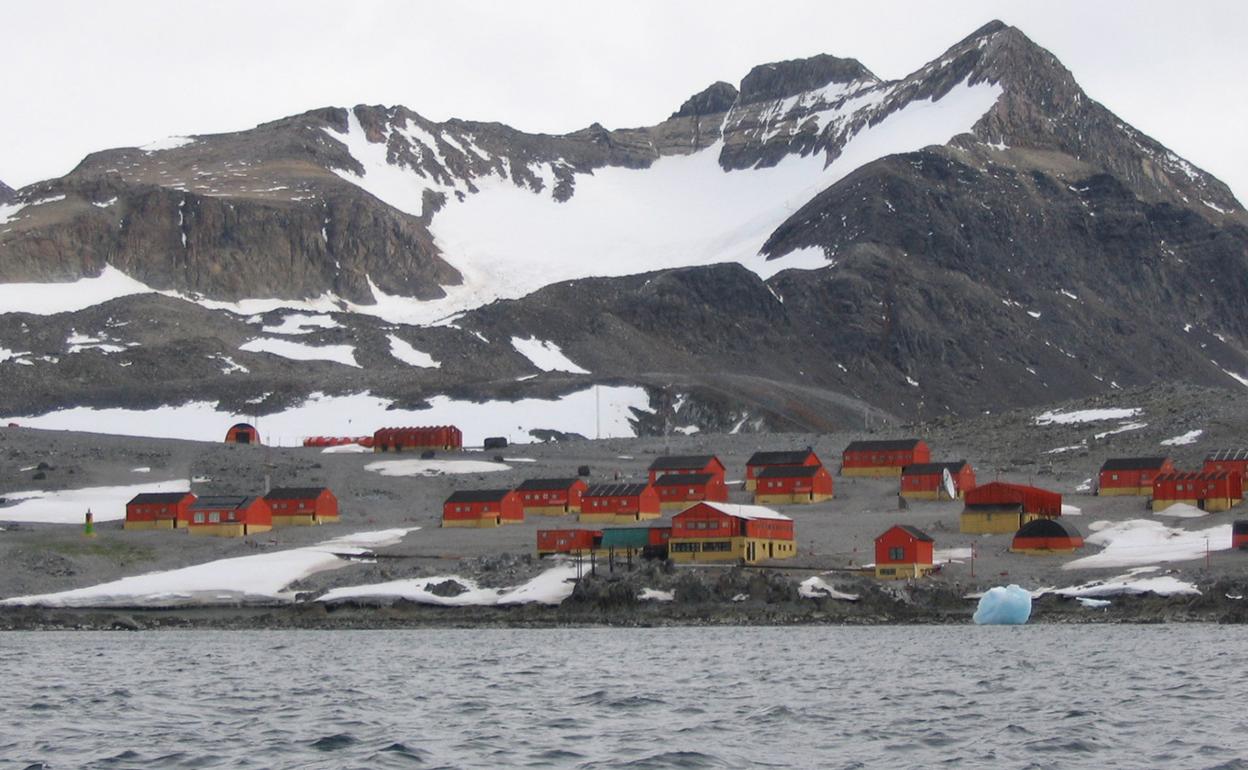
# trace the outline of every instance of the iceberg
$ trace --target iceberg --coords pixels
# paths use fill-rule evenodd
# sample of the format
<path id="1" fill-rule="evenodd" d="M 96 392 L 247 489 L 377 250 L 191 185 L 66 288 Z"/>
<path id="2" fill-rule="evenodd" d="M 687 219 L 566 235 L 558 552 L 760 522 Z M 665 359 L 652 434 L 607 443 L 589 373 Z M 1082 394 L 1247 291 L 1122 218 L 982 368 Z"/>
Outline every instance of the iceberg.
<path id="1" fill-rule="evenodd" d="M 1024 625 L 1030 617 L 1032 600 L 1031 593 L 1015 584 L 1004 587 L 995 587 L 986 592 L 981 598 L 973 618 L 974 624 L 985 625 Z"/>

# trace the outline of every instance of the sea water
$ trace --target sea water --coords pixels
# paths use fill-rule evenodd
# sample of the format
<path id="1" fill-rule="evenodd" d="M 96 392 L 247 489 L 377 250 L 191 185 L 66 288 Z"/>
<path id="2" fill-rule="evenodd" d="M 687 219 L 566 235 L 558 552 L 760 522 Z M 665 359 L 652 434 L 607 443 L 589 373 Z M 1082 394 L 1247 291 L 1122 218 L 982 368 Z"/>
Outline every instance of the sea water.
<path id="1" fill-rule="evenodd" d="M 1103 767 L 1248 768 L 1248 638 L 1242 628 L 1203 625 L 967 626 L 499 630 L 0 633 L 0 768 L 490 768 L 513 767 L 606 768 Z"/>

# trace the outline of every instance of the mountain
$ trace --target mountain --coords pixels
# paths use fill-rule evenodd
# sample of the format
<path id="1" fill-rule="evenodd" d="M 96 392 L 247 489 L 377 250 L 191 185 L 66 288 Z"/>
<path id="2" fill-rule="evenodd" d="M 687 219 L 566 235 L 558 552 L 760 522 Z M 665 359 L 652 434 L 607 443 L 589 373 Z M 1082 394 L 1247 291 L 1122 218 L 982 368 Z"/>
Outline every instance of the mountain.
<path id="1" fill-rule="evenodd" d="M 992 21 L 901 81 L 882 81 L 858 61 L 826 55 L 756 66 L 736 84 L 713 82 L 656 126 L 610 130 L 598 124 L 561 136 L 526 133 L 498 123 L 429 120 L 404 107 L 323 108 L 232 134 L 188 137 L 89 155 L 67 176 L 24 187 L 0 214 L 0 280 L 12 284 L 75 281 L 108 305 L 58 305 L 61 296 L 21 290 L 0 320 L 0 346 L 16 387 L 0 400 L 3 412 L 17 415 L 76 403 L 148 405 L 250 392 L 269 410 L 287 406 L 312 393 L 367 389 L 408 403 L 454 391 L 471 398 L 514 397 L 610 381 L 648 386 L 658 415 L 676 390 L 688 423 L 705 428 L 820 428 L 872 418 L 908 419 L 1040 404 L 1163 380 L 1237 389 L 1247 383 L 1248 215 L 1224 184 L 1125 123 L 1086 95 L 1057 59 L 1013 27 Z M 359 366 L 301 362 L 239 347 L 282 336 L 282 305 L 332 314 L 333 326 L 307 330 L 299 342 L 354 347 Z M 546 373 L 511 338 L 552 341 L 576 365 Z M 418 345 L 444 366 L 412 367 L 396 357 L 390 335 Z M 110 351 L 73 349 L 72 336 L 118 339 L 136 335 Z M 222 358 L 248 370 L 223 371 Z"/>
<path id="2" fill-rule="evenodd" d="M 2 181 L 0 181 L 0 205 L 2 205 L 10 202 L 16 197 L 16 192 Z"/>

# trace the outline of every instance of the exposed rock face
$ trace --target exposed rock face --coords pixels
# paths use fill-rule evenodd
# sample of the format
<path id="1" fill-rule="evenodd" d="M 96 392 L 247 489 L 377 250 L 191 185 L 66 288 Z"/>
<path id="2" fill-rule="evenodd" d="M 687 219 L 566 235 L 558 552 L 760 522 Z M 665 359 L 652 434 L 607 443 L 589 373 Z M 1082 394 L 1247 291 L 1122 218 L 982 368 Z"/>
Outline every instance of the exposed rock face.
<path id="1" fill-rule="evenodd" d="M 691 97 L 682 104 L 679 110 L 672 114 L 670 119 L 723 113 L 732 107 L 738 96 L 737 88 L 726 82 L 720 81 L 713 84 L 703 91 Z"/>
<path id="2" fill-rule="evenodd" d="M 741 82 L 739 102 L 749 104 L 782 99 L 822 88 L 833 83 L 851 83 L 857 81 L 874 81 L 878 80 L 866 67 L 856 60 L 822 54 L 813 57 L 761 65 L 754 67 Z"/>
<path id="3" fill-rule="evenodd" d="M 15 198 L 16 192 L 2 181 L 0 181 L 0 205 L 8 203 Z"/>

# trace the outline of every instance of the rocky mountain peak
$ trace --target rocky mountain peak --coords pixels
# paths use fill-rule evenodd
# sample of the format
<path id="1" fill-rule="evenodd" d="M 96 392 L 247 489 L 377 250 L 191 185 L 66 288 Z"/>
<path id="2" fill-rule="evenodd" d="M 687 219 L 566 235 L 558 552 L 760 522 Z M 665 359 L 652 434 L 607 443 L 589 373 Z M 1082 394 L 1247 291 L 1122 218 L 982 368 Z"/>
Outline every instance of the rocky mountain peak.
<path id="1" fill-rule="evenodd" d="M 724 81 L 718 81 L 686 100 L 676 112 L 671 115 L 669 119 L 716 114 L 724 112 L 731 108 L 739 93 L 736 87 Z"/>
<path id="2" fill-rule="evenodd" d="M 809 58 L 770 63 L 756 66 L 743 78 L 740 85 L 739 102 L 745 104 L 787 98 L 801 93 L 818 89 L 833 83 L 850 83 L 856 81 L 877 81 L 876 76 L 857 60 L 841 58 L 826 54 L 821 54 Z"/>
<path id="3" fill-rule="evenodd" d="M 16 195 L 16 192 L 2 181 L 0 181 L 0 205 L 7 203 L 13 200 Z"/>

